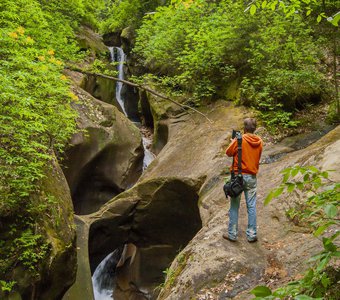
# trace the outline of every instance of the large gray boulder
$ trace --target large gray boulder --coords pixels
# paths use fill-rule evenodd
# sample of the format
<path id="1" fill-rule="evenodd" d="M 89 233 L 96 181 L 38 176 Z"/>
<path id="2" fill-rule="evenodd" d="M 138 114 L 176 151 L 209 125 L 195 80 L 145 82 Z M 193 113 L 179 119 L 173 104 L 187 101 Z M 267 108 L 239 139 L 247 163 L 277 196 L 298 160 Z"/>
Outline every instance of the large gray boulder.
<path id="1" fill-rule="evenodd" d="M 201 221 L 197 205 L 200 182 L 187 179 L 179 179 L 175 177 L 169 178 L 158 178 L 153 180 L 141 182 L 130 190 L 119 195 L 103 206 L 100 211 L 86 217 L 91 224 L 89 236 L 89 254 L 91 258 L 91 266 L 92 270 L 110 253 L 119 248 L 125 248 L 121 260 L 117 266 L 115 279 L 116 285 L 114 292 L 114 299 L 135 299 L 139 293 L 156 296 L 154 290 L 163 280 L 163 271 L 167 268 L 178 252 L 188 243 L 201 227 Z"/>
<path id="2" fill-rule="evenodd" d="M 66 152 L 65 159 L 63 163 L 65 175 L 69 184 L 74 202 L 75 212 L 78 214 L 87 214 L 98 210 L 100 206 L 113 197 L 133 185 L 137 180 L 142 172 L 143 152 L 141 137 L 140 133 L 137 127 L 132 123 L 112 105 L 103 102 L 96 99 L 82 89 L 75 87 L 74 92 L 79 98 L 78 102 L 74 104 L 74 108 L 79 112 L 78 124 L 79 132 L 73 136 L 70 147 Z"/>
<path id="3" fill-rule="evenodd" d="M 39 188 L 39 192 L 30 195 L 27 200 L 30 205 L 35 231 L 31 237 L 27 234 L 26 225 L 17 221 L 15 234 L 23 241 L 21 257 L 19 258 L 14 254 L 11 259 L 3 263 L 11 266 L 5 274 L 1 274 L 1 280 L 5 280 L 9 279 L 16 282 L 8 298 L 0 290 L 0 299 L 48 299 L 55 300 L 60 299 L 63 294 L 74 281 L 76 273 L 76 256 L 75 233 L 73 225 L 73 211 L 72 202 L 68 186 L 62 171 L 56 159 L 53 159 L 45 169 L 45 177 L 38 182 Z M 2 237 L 6 235 L 10 236 L 7 231 L 2 231 Z M 16 251 L 13 248 L 13 255 Z M 6 266 L 2 265 L 2 270 Z"/>
<path id="4" fill-rule="evenodd" d="M 90 28 L 86 26 L 80 26 L 80 27 L 76 36 L 80 49 L 89 50 L 95 55 L 99 55 L 98 56 L 102 55 L 106 53 L 108 54 L 108 49 L 103 42 L 103 40 L 101 36 Z"/>
<path id="5" fill-rule="evenodd" d="M 275 163 L 261 165 L 258 180 L 258 213 L 259 243 L 249 244 L 245 237 L 247 215 L 244 199 L 241 204 L 239 225 L 240 229 L 239 241 L 233 244 L 223 239 L 221 235 L 227 231 L 229 201 L 225 198 L 222 188 L 225 178 L 229 176 L 225 173 L 232 160 L 225 157 L 225 150 L 230 140 L 232 129 L 241 129 L 244 117 L 251 114 L 242 107 L 236 107 L 226 102 L 218 102 L 205 111 L 211 122 L 197 114 L 168 119 L 169 139 L 157 157 L 142 176 L 140 181 L 173 176 L 195 179 L 203 178 L 204 182 L 199 192 L 199 208 L 203 227 L 180 253 L 167 271 L 168 275 L 158 299 L 226 299 L 236 297 L 243 299 L 250 299 L 249 290 L 259 284 L 279 284 L 289 277 L 293 279 L 306 268 L 305 259 L 320 250 L 321 244 L 307 229 L 299 228 L 289 221 L 285 214 L 287 195 L 285 195 L 267 207 L 263 207 L 263 199 L 269 191 L 280 183 L 280 173 L 284 168 L 294 165 L 315 165 L 324 170 L 329 168 L 338 170 L 339 160 L 339 126 L 317 142 L 304 149 L 288 154 Z M 290 195 L 288 201 L 292 204 L 300 199 Z M 339 170 L 333 174 L 335 180 L 339 180 Z"/>

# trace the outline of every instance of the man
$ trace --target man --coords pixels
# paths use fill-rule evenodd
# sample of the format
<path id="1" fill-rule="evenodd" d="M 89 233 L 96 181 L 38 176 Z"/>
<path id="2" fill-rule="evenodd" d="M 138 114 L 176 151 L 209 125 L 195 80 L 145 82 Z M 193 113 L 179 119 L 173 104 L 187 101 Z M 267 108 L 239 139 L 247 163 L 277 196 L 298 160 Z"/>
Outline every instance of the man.
<path id="1" fill-rule="evenodd" d="M 256 127 L 256 120 L 252 118 L 246 118 L 244 121 L 244 133 L 242 137 L 242 171 L 244 186 L 244 192 L 246 201 L 248 216 L 248 226 L 246 232 L 248 242 L 257 242 L 256 216 L 256 190 L 257 182 L 256 175 L 259 169 L 259 161 L 261 156 L 263 145 L 261 138 L 254 134 Z M 229 221 L 228 234 L 223 235 L 224 238 L 232 241 L 236 241 L 238 232 L 238 217 L 241 195 L 230 199 Z M 237 139 L 234 138 L 225 153 L 230 157 L 234 157 L 234 165 L 230 168 L 236 172 L 238 164 L 238 150 Z"/>

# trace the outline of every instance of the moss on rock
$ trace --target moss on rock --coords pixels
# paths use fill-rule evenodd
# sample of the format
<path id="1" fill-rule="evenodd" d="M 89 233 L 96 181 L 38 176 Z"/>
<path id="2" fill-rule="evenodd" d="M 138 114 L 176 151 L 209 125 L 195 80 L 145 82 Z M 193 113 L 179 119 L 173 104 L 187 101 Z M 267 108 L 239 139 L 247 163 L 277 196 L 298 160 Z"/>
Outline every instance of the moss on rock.
<path id="1" fill-rule="evenodd" d="M 29 196 L 26 205 L 16 219 L 12 220 L 15 227 L 15 232 L 9 232 L 6 244 L 6 249 L 12 249 L 11 258 L 13 254 L 15 259 L 9 259 L 5 268 L 1 268 L 1 277 L 6 281 L 16 281 L 13 290 L 19 294 L 25 299 L 33 297 L 41 299 L 59 299 L 67 288 L 72 284 L 75 278 L 76 257 L 75 242 L 75 232 L 73 224 L 73 208 L 68 186 L 61 170 L 55 158 L 49 164 L 45 169 L 45 177 L 38 183 L 39 191 Z M 8 226 L 7 230 L 13 230 L 14 227 Z M 2 259 L 8 256 L 8 252 L 5 257 L 2 254 Z"/>

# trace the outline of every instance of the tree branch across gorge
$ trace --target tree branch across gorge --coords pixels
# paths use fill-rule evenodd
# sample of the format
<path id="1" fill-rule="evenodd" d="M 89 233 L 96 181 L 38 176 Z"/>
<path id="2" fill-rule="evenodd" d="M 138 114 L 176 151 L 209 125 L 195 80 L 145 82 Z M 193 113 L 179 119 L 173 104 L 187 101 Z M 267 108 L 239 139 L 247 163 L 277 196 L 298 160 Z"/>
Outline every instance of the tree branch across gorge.
<path id="1" fill-rule="evenodd" d="M 111 80 L 121 82 L 128 85 L 141 89 L 142 89 L 154 95 L 171 102 L 179 106 L 183 109 L 189 109 L 203 116 L 211 123 L 213 123 L 206 115 L 194 108 L 188 105 L 182 104 L 174 100 L 155 91 L 145 86 L 125 80 L 110 76 L 98 73 L 89 72 L 73 66 L 67 66 L 66 69 L 68 69 L 72 71 L 76 71 L 87 75 L 97 76 Z"/>

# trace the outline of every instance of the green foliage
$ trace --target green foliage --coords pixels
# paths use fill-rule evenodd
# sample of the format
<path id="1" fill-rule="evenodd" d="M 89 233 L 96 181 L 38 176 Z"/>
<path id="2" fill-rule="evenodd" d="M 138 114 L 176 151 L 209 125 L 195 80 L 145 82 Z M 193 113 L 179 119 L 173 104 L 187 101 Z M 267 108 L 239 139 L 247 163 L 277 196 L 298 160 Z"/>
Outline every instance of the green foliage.
<path id="1" fill-rule="evenodd" d="M 295 14 L 302 14 L 306 16 L 314 16 L 318 24 L 324 19 L 333 25 L 337 27 L 340 20 L 340 15 L 339 6 L 337 6 L 336 1 L 328 0 L 321 1 L 315 0 L 286 0 L 282 1 L 274 0 L 253 0 L 246 10 L 249 10 L 250 14 L 253 15 L 256 13 L 257 9 L 268 10 L 282 10 L 287 18 L 292 16 Z"/>
<path id="2" fill-rule="evenodd" d="M 120 64 L 116 62 L 112 62 L 109 64 L 100 59 L 98 59 L 96 58 L 93 62 L 86 70 L 87 71 L 91 73 L 105 74 L 106 75 L 116 77 L 118 76 L 117 65 Z"/>
<path id="3" fill-rule="evenodd" d="M 264 202 L 265 206 L 285 191 L 290 193 L 297 189 L 308 193 L 307 199 L 300 204 L 288 211 L 289 216 L 300 222 L 304 222 L 314 230 L 314 234 L 317 238 L 332 226 L 339 226 L 340 222 L 337 218 L 340 199 L 340 184 L 331 182 L 329 178 L 328 172 L 319 170 L 313 166 L 305 167 L 295 166 L 284 170 L 282 184 L 268 194 Z M 332 260 L 338 260 L 340 256 L 339 247 L 333 242 L 340 234 L 339 230 L 333 234 L 322 237 L 323 251 L 311 257 L 309 261 L 311 265 L 301 280 L 290 282 L 289 284 L 274 291 L 262 286 L 257 287 L 251 291 L 256 297 L 255 299 L 285 299 L 289 296 L 292 299 L 332 299 L 331 292 L 331 287 L 335 280 L 328 275 L 332 272 L 332 268 L 328 266 Z"/>
<path id="4" fill-rule="evenodd" d="M 0 281 L 1 290 L 4 292 L 11 292 L 16 283 L 15 281 L 10 281 L 8 282 L 1 280 Z"/>
<path id="5" fill-rule="evenodd" d="M 272 295 L 272 293 L 270 289 L 268 287 L 264 286 L 258 286 L 254 288 L 251 292 L 253 294 L 257 297 L 264 297 Z"/>
<path id="6" fill-rule="evenodd" d="M 141 64 L 164 81 L 171 82 L 174 89 L 193 95 L 194 100 L 227 95 L 226 87 L 233 81 L 241 82 L 241 104 L 252 106 L 261 111 L 263 117 L 272 126 L 293 127 L 297 125 L 291 118 L 296 107 L 301 107 L 310 101 L 319 100 L 329 84 L 318 66 L 322 56 L 320 45 L 313 38 L 313 31 L 306 21 L 299 15 L 295 15 L 288 19 L 282 12 L 269 10 L 251 17 L 244 12 L 245 7 L 242 2 L 226 0 L 222 1 L 174 1 L 168 7 L 159 7 L 154 14 L 145 16 L 142 26 L 138 29 L 134 51 Z"/>
<path id="7" fill-rule="evenodd" d="M 22 206 L 21 200 L 34 190 L 34 182 L 43 176 L 42 168 L 50 156 L 52 150 L 60 151 L 68 138 L 75 128 L 75 114 L 70 107 L 70 102 L 72 98 L 66 78 L 61 74 L 63 62 L 56 58 L 52 49 L 40 49 L 36 47 L 34 38 L 26 35 L 23 26 L 14 30 L 9 28 L 1 30 L 1 42 L 3 46 L 0 50 L 1 62 L 1 74 L 3 79 L 0 83 L 1 98 L 2 104 L 0 108 L 0 119 L 2 130 L 0 155 L 1 163 L 0 167 L 2 176 L 0 180 L 0 192 L 2 196 L 0 207 L 10 206 L 12 210 L 14 205 Z"/>
<path id="8" fill-rule="evenodd" d="M 145 1 L 141 0 L 104 0 L 105 4 L 103 9 L 99 13 L 99 17 L 103 20 L 101 24 L 101 31 L 105 33 L 116 32 L 120 31 L 126 27 L 131 26 L 136 29 L 140 24 L 144 14 L 149 12 L 153 12 L 156 7 L 162 4 L 167 1 L 155 0 L 149 0 Z"/>
<path id="9" fill-rule="evenodd" d="M 33 234 L 31 230 L 29 229 L 23 232 L 22 232 L 21 236 L 15 239 L 11 248 L 11 254 L 18 254 L 18 260 L 27 268 L 31 271 L 33 276 L 37 276 L 39 271 L 38 266 L 39 266 L 39 262 L 46 258 L 47 253 L 48 255 L 49 245 L 45 243 L 44 244 L 44 240 L 42 236 L 38 234 Z"/>
<path id="10" fill-rule="evenodd" d="M 10 273 L 18 264 L 29 269 L 33 278 L 38 275 L 41 266 L 49 252 L 49 247 L 43 234 L 39 232 L 38 223 L 42 213 L 49 212 L 44 204 L 34 203 L 32 195 L 39 193 L 38 182 L 45 175 L 47 165 L 51 163 L 51 157 L 63 151 L 64 145 L 75 131 L 76 112 L 69 105 L 78 98 L 71 92 L 69 79 L 62 73 L 66 61 L 78 61 L 83 55 L 79 51 L 75 38 L 75 32 L 81 22 L 86 21 L 87 9 L 97 2 L 78 0 L 46 1 L 42 0 L 2 0 L 0 4 L 0 95 L 0 222 L 1 226 L 0 245 L 0 276 L 10 281 Z M 53 199 L 47 199 L 46 205 L 50 204 Z"/>
<path id="11" fill-rule="evenodd" d="M 190 253 L 180 253 L 176 258 L 177 265 L 175 269 L 173 269 L 170 267 L 163 271 L 166 277 L 166 279 L 165 283 L 160 286 L 160 288 L 165 288 L 173 286 L 174 283 L 177 278 L 183 270 L 187 263 L 187 261 L 191 259 L 191 255 L 188 254 Z"/>
<path id="12" fill-rule="evenodd" d="M 310 102 L 316 102 L 321 100 L 321 95 L 330 89 L 325 76 L 318 68 L 317 63 L 322 56 L 320 52 L 320 47 L 312 38 L 312 29 L 303 21 L 299 15 L 286 19 L 278 12 L 273 13 L 269 10 L 263 18 L 267 19 L 255 34 L 251 34 L 250 46 L 246 49 L 250 57 L 248 61 L 250 70 L 249 74 L 241 81 L 241 89 L 240 103 L 253 106 L 260 111 L 260 116 L 270 128 L 276 128 L 281 127 L 286 128 L 299 125 L 292 120 L 293 113 L 296 108 L 302 108 Z"/>
<path id="13" fill-rule="evenodd" d="M 236 67 L 245 63 L 246 59 L 239 50 L 244 48 L 247 43 L 246 32 L 256 27 L 252 21 L 246 22 L 246 15 L 240 13 L 243 9 L 242 4 L 234 3 L 230 1 L 222 1 L 217 4 L 202 0 L 198 1 L 177 2 L 167 7 L 159 7 L 156 13 L 145 17 L 143 24 L 137 32 L 137 37 L 134 52 L 143 59 L 143 64 L 157 74 L 167 74 L 174 78 L 178 86 L 186 92 L 193 93 L 195 97 L 200 98 L 209 97 L 217 92 L 217 85 L 227 82 L 236 75 Z"/>

